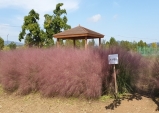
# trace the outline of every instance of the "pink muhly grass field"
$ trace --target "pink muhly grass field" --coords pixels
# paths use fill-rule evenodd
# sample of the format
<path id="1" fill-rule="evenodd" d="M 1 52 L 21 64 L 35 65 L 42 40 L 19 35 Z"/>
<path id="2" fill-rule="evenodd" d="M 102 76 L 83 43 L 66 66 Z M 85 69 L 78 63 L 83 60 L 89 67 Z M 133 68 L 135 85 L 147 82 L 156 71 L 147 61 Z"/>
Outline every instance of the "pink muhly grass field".
<path id="1" fill-rule="evenodd" d="M 88 99 L 95 98 L 99 98 L 101 95 L 110 93 L 112 87 L 114 87 L 113 85 L 112 70 L 111 72 L 112 66 L 108 64 L 108 54 L 119 54 L 119 63 L 116 67 L 117 71 L 117 79 L 119 92 L 123 93 L 127 91 L 138 90 L 142 90 L 143 80 L 148 78 L 145 73 L 145 70 L 149 70 L 148 66 L 143 63 L 143 59 L 141 55 L 133 52 L 127 51 L 119 47 L 113 47 L 109 49 L 89 49 L 85 50 L 81 49 L 61 48 L 39 49 L 32 48 L 30 49 L 25 49 L 10 51 L 4 51 L 0 52 L 0 83 L 6 91 L 15 92 L 15 91 L 19 94 L 23 95 L 28 94 L 32 92 L 39 92 L 43 95 L 49 97 L 57 96 L 68 97 L 83 97 Z"/>
<path id="2" fill-rule="evenodd" d="M 101 60 L 99 55 L 90 50 L 86 50 L 66 49 L 55 48 L 53 49 L 31 49 L 19 50 L 3 52 L 1 53 L 0 70 L 0 82 L 4 89 L 11 92 L 16 91 L 20 94 L 27 94 L 34 91 L 39 91 L 42 95 L 47 96 L 63 96 L 68 97 L 72 96 L 79 97 L 79 96 L 87 98 L 98 98 L 102 93 L 101 88 L 102 90 L 102 76 L 101 69 L 102 71 Z"/>

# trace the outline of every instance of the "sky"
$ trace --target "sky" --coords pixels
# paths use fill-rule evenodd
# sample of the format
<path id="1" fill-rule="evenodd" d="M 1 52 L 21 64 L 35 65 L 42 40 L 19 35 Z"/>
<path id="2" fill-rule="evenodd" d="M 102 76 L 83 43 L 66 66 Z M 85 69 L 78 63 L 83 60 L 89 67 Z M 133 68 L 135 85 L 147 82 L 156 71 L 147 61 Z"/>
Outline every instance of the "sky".
<path id="1" fill-rule="evenodd" d="M 68 23 L 72 28 L 76 27 L 80 25 L 87 28 L 105 35 L 103 40 L 108 41 L 113 36 L 117 41 L 121 41 L 121 40 L 133 42 L 134 41 L 138 42 L 138 41 L 142 40 L 145 42 L 150 43 L 155 42 L 159 42 L 159 0 L 0 0 L 0 35 L 5 41 L 7 40 L 12 41 L 19 42 L 18 36 L 21 31 L 21 27 L 23 24 L 24 16 L 27 16 L 30 10 L 33 9 L 38 13 L 39 13 L 40 17 L 39 24 L 43 30 L 44 16 L 46 14 L 52 15 L 57 3 L 64 3 L 61 9 L 66 9 L 67 13 Z"/>

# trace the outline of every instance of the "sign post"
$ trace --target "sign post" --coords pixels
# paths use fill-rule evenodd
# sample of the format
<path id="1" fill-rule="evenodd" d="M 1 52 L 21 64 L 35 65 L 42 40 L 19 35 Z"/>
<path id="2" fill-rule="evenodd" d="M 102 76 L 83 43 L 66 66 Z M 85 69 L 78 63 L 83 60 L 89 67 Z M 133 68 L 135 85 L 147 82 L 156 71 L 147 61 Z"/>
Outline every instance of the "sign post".
<path id="1" fill-rule="evenodd" d="M 115 64 L 118 64 L 118 54 L 111 54 L 107 56 L 109 57 L 108 58 L 109 64 L 113 64 L 113 74 L 112 75 L 114 79 L 115 95 L 118 93 L 118 88 L 117 84 L 116 75 Z"/>

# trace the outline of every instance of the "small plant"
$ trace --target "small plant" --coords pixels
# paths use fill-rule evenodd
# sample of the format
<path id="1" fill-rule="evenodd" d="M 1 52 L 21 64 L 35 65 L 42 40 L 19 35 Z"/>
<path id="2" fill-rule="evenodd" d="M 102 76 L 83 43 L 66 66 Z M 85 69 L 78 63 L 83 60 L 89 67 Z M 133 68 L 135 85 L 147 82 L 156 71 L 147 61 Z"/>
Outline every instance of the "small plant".
<path id="1" fill-rule="evenodd" d="M 108 99 L 115 98 L 111 96 L 113 95 L 104 95 L 100 97 L 99 100 L 104 102 L 108 100 Z"/>

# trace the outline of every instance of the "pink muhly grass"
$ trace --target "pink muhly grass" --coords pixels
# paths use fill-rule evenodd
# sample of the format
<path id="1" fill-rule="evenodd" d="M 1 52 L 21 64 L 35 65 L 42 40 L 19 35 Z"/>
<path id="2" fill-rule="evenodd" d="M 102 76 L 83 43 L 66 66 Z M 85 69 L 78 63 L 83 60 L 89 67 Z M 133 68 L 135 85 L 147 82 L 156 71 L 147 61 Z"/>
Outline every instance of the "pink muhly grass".
<path id="1" fill-rule="evenodd" d="M 110 93 L 113 91 L 110 89 L 114 88 L 114 83 L 112 75 L 113 71 L 112 72 L 113 65 L 109 65 L 108 62 L 108 55 L 111 54 L 118 54 L 119 64 L 117 65 L 115 65 L 117 73 L 117 77 L 118 87 L 119 93 L 122 93 L 132 91 L 135 87 L 136 81 L 140 73 L 141 67 L 143 66 L 142 63 L 142 56 L 136 53 L 131 52 L 124 49 L 118 46 L 114 47 L 112 47 L 106 50 L 100 50 L 98 51 L 100 55 L 103 62 L 102 66 L 103 68 L 102 74 L 106 75 L 102 77 L 105 77 L 101 80 L 103 80 L 103 93 Z"/>
<path id="2" fill-rule="evenodd" d="M 18 70 L 16 69 L 18 68 L 17 65 L 17 59 L 19 56 L 19 55 L 18 53 L 15 57 L 13 54 L 15 53 L 12 51 L 10 52 L 1 52 L 1 55 L 0 68 L 1 69 L 0 72 L 1 70 L 0 75 L 1 81 L 0 81 L 4 88 L 5 89 L 9 91 L 13 91 L 17 89 L 18 87 L 18 79 L 20 74 Z"/>
<path id="3" fill-rule="evenodd" d="M 56 48 L 52 49 L 33 49 L 19 50 L 13 51 L 3 52 L 1 57 L 2 61 L 0 63 L 1 83 L 4 89 L 9 91 L 13 91 L 17 90 L 18 94 L 27 94 L 33 91 L 38 91 L 45 96 L 64 96 L 68 97 L 73 96 L 77 97 L 81 96 L 87 98 L 98 98 L 101 94 L 102 85 L 101 84 L 101 60 L 98 54 L 94 54 L 92 50 L 85 50 L 87 51 L 72 49 L 67 49 Z"/>
<path id="4" fill-rule="evenodd" d="M 39 83 L 44 85 L 39 85 L 41 86 L 40 93 L 41 91 L 43 95 L 48 96 L 52 96 L 59 95 L 68 97 L 70 96 L 74 96 L 78 97 L 79 96 L 83 96 L 87 98 L 91 97 L 99 97 L 101 92 L 101 87 L 100 83 L 93 89 L 91 89 L 93 94 L 91 96 L 89 93 L 85 93 L 90 91 L 86 89 L 89 89 L 90 85 L 94 85 L 95 84 L 91 82 L 92 77 L 97 77 L 93 75 L 96 74 L 99 76 L 101 70 L 101 66 L 99 60 L 100 60 L 98 56 L 91 55 L 91 51 L 86 51 L 70 49 L 60 49 L 62 50 L 54 51 L 55 56 L 51 59 L 49 60 L 54 60 L 52 64 L 52 62 L 46 63 L 45 70 L 44 68 L 41 74 L 41 77 L 45 79 L 41 79 L 39 80 L 43 80 Z M 50 70 L 50 73 L 45 73 L 49 71 L 47 70 Z M 60 54 L 57 53 L 61 52 L 60 53 Z"/>
<path id="5" fill-rule="evenodd" d="M 151 75 L 152 80 L 148 82 L 151 82 L 151 85 L 149 86 L 150 92 L 156 95 L 157 97 L 159 94 L 159 56 L 154 57 L 153 55 L 154 59 L 151 72 L 152 73 L 152 77 Z"/>
<path id="6" fill-rule="evenodd" d="M 0 52 L 0 83 L 5 90 L 10 91 L 16 91 L 20 94 L 27 94 L 31 92 L 39 91 L 42 95 L 50 97 L 56 96 L 71 97 L 71 96 L 78 97 L 84 97 L 88 99 L 100 97 L 103 94 L 108 94 L 113 84 L 112 73 L 112 66 L 108 64 L 108 54 L 119 54 L 119 63 L 117 66 L 116 64 L 118 82 L 119 88 L 119 92 L 124 93 L 126 88 L 129 92 L 131 87 L 131 89 L 139 88 L 136 83 L 139 83 L 141 79 L 139 79 L 143 74 L 142 68 L 146 69 L 145 64 L 143 63 L 141 55 L 127 51 L 119 47 L 113 47 L 109 49 L 91 49 L 83 50 L 79 49 L 63 48 L 39 49 L 29 49 L 10 51 L 4 52 Z"/>

